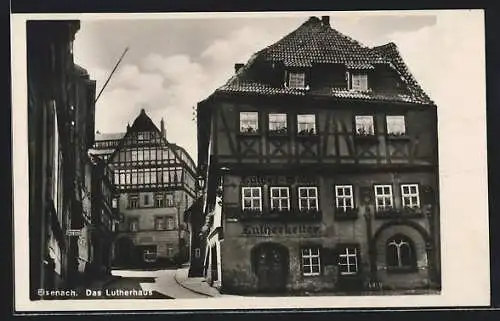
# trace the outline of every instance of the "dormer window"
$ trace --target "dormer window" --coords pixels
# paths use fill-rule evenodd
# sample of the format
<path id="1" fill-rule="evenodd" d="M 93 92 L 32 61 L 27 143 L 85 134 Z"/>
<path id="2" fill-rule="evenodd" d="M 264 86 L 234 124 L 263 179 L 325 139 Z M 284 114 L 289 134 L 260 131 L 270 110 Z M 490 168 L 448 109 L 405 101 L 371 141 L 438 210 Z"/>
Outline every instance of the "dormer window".
<path id="1" fill-rule="evenodd" d="M 290 72 L 289 75 L 288 83 L 288 87 L 293 88 L 303 89 L 306 87 L 305 80 L 305 73 L 303 72 Z"/>
<path id="2" fill-rule="evenodd" d="M 348 86 L 348 88 L 352 90 L 363 91 L 368 91 L 368 75 L 365 73 L 349 73 Z"/>

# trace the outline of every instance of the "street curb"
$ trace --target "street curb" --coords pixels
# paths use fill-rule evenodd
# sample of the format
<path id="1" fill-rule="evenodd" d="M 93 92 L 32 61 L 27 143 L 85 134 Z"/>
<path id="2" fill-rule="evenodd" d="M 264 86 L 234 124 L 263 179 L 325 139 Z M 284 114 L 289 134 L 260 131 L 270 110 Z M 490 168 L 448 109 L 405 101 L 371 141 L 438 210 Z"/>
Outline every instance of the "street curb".
<path id="1" fill-rule="evenodd" d="M 179 268 L 174 274 L 174 279 L 178 285 L 179 285 L 185 289 L 186 289 L 192 292 L 203 295 L 209 297 L 216 297 L 214 296 L 200 291 L 194 290 L 186 286 L 181 282 L 178 279 L 177 275 L 177 271 L 179 271 Z"/>

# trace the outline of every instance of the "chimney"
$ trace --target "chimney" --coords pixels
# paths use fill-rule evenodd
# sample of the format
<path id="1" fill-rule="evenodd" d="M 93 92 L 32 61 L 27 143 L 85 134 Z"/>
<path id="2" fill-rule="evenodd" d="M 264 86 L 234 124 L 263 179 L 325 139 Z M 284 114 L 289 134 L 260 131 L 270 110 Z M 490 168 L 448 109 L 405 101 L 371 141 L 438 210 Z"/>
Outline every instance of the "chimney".
<path id="1" fill-rule="evenodd" d="M 245 65 L 242 63 L 236 63 L 234 66 L 235 70 L 235 74 L 236 73 Z"/>
<path id="2" fill-rule="evenodd" d="M 321 17 L 322 25 L 326 26 L 330 26 L 330 17 L 328 16 L 323 16 Z"/>
<path id="3" fill-rule="evenodd" d="M 164 138 L 166 138 L 165 128 L 163 116 L 161 119 L 160 126 L 161 136 Z"/>

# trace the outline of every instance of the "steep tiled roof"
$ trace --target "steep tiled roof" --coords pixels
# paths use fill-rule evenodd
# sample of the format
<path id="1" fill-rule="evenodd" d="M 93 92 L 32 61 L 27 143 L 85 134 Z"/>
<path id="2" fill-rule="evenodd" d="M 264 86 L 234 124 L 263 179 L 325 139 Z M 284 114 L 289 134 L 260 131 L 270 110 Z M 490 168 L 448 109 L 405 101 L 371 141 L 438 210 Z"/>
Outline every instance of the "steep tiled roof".
<path id="1" fill-rule="evenodd" d="M 422 104 L 434 104 L 421 88 L 413 77 L 399 54 L 396 45 L 392 43 L 374 48 L 369 48 L 325 24 L 318 17 L 312 17 L 298 28 L 275 43 L 254 54 L 244 67 L 239 69 L 237 73 L 228 80 L 226 84 L 216 90 L 216 93 L 239 94 L 278 95 L 311 96 L 319 95 L 342 99 L 352 99 L 400 102 Z M 359 92 L 345 89 L 327 88 L 304 90 L 274 86 L 250 79 L 247 75 L 249 71 L 257 61 L 274 62 L 281 63 L 286 67 L 310 67 L 316 64 L 341 64 L 350 69 L 375 69 L 376 65 L 384 64 L 389 66 L 399 75 L 409 92 L 405 94 L 374 92 Z"/>

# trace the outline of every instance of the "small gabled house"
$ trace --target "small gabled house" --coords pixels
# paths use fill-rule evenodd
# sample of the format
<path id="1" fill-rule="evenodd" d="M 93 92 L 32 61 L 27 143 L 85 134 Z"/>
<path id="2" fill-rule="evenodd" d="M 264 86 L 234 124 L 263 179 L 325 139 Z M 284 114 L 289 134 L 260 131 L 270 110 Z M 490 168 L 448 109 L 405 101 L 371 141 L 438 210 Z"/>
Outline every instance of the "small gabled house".
<path id="1" fill-rule="evenodd" d="M 273 292 L 336 291 L 368 289 L 406 289 L 439 287 L 440 281 L 437 122 L 436 106 L 414 78 L 393 43 L 373 48 L 367 47 L 332 28 L 327 16 L 319 18 L 313 16 L 284 38 L 254 54 L 246 64 L 236 63 L 234 76 L 197 106 L 199 168 L 206 168 L 204 234 L 206 238 L 205 275 L 214 284 L 229 293 Z"/>

